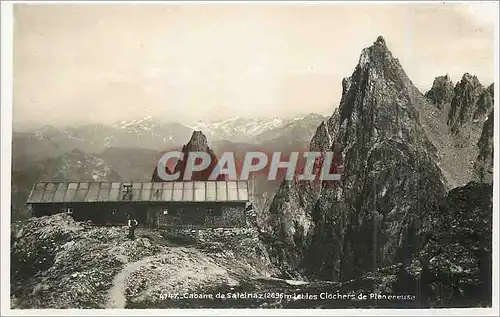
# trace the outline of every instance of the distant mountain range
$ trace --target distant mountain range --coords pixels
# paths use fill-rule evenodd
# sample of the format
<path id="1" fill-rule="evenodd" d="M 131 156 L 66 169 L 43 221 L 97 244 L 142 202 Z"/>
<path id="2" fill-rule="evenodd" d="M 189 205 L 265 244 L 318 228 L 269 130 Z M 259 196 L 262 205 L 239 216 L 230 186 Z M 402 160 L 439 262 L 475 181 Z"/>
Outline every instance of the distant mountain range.
<path id="1" fill-rule="evenodd" d="M 120 175 L 102 158 L 95 155 L 86 153 L 76 149 L 57 157 L 49 157 L 34 160 L 30 157 L 19 157 L 12 160 L 11 199 L 12 220 L 16 220 L 26 216 L 26 210 L 24 205 L 27 199 L 32 187 L 36 182 L 45 181 L 67 181 L 71 180 L 80 181 L 115 181 L 121 179 Z M 126 160 L 127 156 L 121 155 L 117 155 L 118 158 L 122 158 Z"/>
<path id="2" fill-rule="evenodd" d="M 315 129 L 326 117 L 312 113 L 304 116 L 298 116 L 291 119 L 274 118 L 266 119 L 253 119 L 236 117 L 232 119 L 210 123 L 206 123 L 200 122 L 196 125 L 190 127 L 194 130 L 198 130 L 202 131 L 210 141 L 214 141 L 229 140 L 233 142 L 240 142 L 258 144 L 275 139 L 291 137 L 298 140 L 309 141 L 314 133 Z"/>
<path id="3" fill-rule="evenodd" d="M 270 141 L 292 143 L 297 140 L 309 142 L 317 126 L 326 118 L 316 113 L 289 119 L 281 119 L 277 118 L 261 119 L 236 118 L 217 122 L 207 123 L 200 122 L 196 125 L 192 126 L 174 122 L 165 122 L 149 116 L 135 120 L 124 120 L 111 125 L 94 124 L 77 127 L 62 128 L 46 125 L 29 132 L 13 132 L 13 158 L 24 156 L 29 156 L 33 158 L 57 157 L 71 150 L 76 149 L 89 153 L 99 153 L 109 148 L 132 148 L 149 149 L 158 151 L 181 146 L 187 143 L 193 131 L 198 130 L 202 131 L 210 142 L 228 140 L 232 142 L 259 144 Z"/>

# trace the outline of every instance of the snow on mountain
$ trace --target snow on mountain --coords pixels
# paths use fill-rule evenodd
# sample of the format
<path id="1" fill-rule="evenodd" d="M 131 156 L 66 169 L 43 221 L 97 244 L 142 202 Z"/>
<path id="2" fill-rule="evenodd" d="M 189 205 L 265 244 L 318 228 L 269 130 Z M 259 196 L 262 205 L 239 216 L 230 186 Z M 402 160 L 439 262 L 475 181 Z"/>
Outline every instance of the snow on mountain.
<path id="1" fill-rule="evenodd" d="M 304 116 L 300 116 L 290 119 L 276 118 L 278 117 L 264 119 L 260 118 L 245 118 L 237 117 L 225 120 L 215 122 L 207 123 L 200 121 L 195 125 L 190 127 L 194 130 L 200 130 L 204 132 L 210 141 L 230 140 L 234 142 L 250 142 L 257 136 L 262 135 L 268 131 L 275 131 L 278 129 L 297 124 L 303 124 L 304 120 L 309 121 L 313 118 L 321 118 L 316 125 L 316 120 L 311 127 L 311 133 L 307 133 L 307 136 L 312 135 L 319 124 L 325 117 L 315 114 L 309 114 Z"/>
<path id="2" fill-rule="evenodd" d="M 140 119 L 120 121 L 111 125 L 91 124 L 75 127 L 56 127 L 48 125 L 43 126 L 29 132 L 13 132 L 13 144 L 17 155 L 27 156 L 55 157 L 74 149 L 78 149 L 88 153 L 99 153 L 110 147 L 118 147 L 148 149 L 158 150 L 172 147 L 187 142 L 193 130 L 179 123 L 173 122 L 166 122 L 149 117 L 145 117 Z"/>
<path id="3" fill-rule="evenodd" d="M 112 127 L 118 130 L 124 130 L 131 133 L 142 133 L 145 131 L 151 131 L 160 126 L 164 123 L 159 120 L 157 120 L 150 116 L 145 117 L 140 119 L 130 120 L 123 120 L 112 125 Z"/>
<path id="4" fill-rule="evenodd" d="M 288 143 L 298 140 L 304 140 L 309 141 L 317 127 L 325 117 L 315 114 L 309 114 L 290 119 L 276 118 L 246 118 L 238 117 L 209 123 L 201 121 L 191 126 L 175 122 L 168 122 L 148 116 L 139 119 L 119 121 L 111 125 L 95 124 L 63 128 L 46 125 L 30 132 L 14 132 L 13 139 L 13 153 L 15 157 L 22 156 L 29 156 L 34 158 L 57 157 L 72 150 L 77 149 L 87 153 L 99 153 L 111 147 L 163 150 L 180 146 L 186 143 L 194 130 L 200 130 L 206 135 L 209 142 L 226 141 L 259 144 L 281 138 Z"/>
<path id="5" fill-rule="evenodd" d="M 314 134 L 317 128 L 327 117 L 317 114 L 312 113 L 303 116 L 299 116 L 285 121 L 280 125 L 257 134 L 252 139 L 252 143 L 262 144 L 262 143 L 271 141 L 275 143 L 278 141 L 288 144 L 303 141 L 309 142 Z"/>
<path id="6" fill-rule="evenodd" d="M 255 119 L 236 117 L 230 119 L 208 123 L 201 121 L 196 125 L 191 127 L 195 130 L 201 130 L 208 136 L 209 140 L 217 141 L 220 140 L 231 140 L 239 142 L 247 140 L 251 136 L 261 133 L 266 130 L 280 126 L 283 124 L 284 120 L 279 118 L 265 119 Z"/>

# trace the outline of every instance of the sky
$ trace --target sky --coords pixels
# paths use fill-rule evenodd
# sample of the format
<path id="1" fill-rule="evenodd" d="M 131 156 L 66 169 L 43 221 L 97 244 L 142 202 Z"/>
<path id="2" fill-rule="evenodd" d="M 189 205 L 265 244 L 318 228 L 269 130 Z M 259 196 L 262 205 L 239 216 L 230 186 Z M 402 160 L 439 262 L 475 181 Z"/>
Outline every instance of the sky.
<path id="1" fill-rule="evenodd" d="M 358 61 L 361 50 L 373 43 L 378 35 L 383 35 L 390 50 L 400 61 L 413 83 L 423 92 L 429 89 L 436 76 L 448 74 L 457 82 L 465 72 L 476 75 L 484 85 L 494 81 L 494 33 L 498 7 L 495 3 L 438 4 L 383 4 L 297 3 L 260 3 L 102 4 L 14 4 L 13 127 L 45 124 L 74 125 L 89 123 L 108 123 L 151 116 L 164 120 L 186 123 L 215 121 L 235 117 L 290 117 L 311 112 L 330 115 L 341 100 L 341 79 L 351 75 Z"/>

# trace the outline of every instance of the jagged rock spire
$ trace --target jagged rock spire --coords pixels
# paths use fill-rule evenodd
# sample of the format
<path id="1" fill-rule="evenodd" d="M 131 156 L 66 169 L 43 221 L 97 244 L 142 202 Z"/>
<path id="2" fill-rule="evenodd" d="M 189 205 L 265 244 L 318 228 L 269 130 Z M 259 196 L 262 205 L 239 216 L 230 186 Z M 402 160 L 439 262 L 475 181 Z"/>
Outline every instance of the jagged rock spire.
<path id="1" fill-rule="evenodd" d="M 202 131 L 194 131 L 189 141 L 185 146 L 185 150 L 194 151 L 206 151 L 209 149 L 208 144 L 207 138 L 206 137 L 203 133 Z"/>
<path id="2" fill-rule="evenodd" d="M 493 89 L 486 88 L 481 84 L 477 77 L 465 72 L 460 82 L 454 87 L 454 96 L 451 102 L 450 110 L 448 116 L 447 124 L 448 124 L 452 133 L 455 134 L 459 133 L 461 126 L 488 114 L 489 110 L 493 108 L 493 95 L 489 92 Z"/>
<path id="3" fill-rule="evenodd" d="M 379 44 L 385 46 L 386 46 L 386 43 L 384 37 L 381 35 L 379 35 L 376 40 L 375 43 L 375 44 Z"/>
<path id="4" fill-rule="evenodd" d="M 270 212 L 280 215 L 281 219 L 275 232 L 282 232 L 283 241 L 292 241 L 286 250 L 296 250 L 293 255 L 281 256 L 282 260 L 293 259 L 292 264 L 300 264 L 319 278 L 343 280 L 364 272 L 405 260 L 406 252 L 418 247 L 418 219 L 445 196 L 443 176 L 430 153 L 432 148 L 419 121 L 417 95 L 421 95 L 411 82 L 397 59 L 393 57 L 383 37 L 378 37 L 372 45 L 362 50 L 359 62 L 351 76 L 343 80 L 343 93 L 338 112 L 329 120 L 328 125 L 321 124 L 311 144 L 311 148 L 323 148 L 324 143 L 333 144 L 338 148 L 344 168 L 340 182 L 323 187 L 319 195 L 311 195 L 306 191 L 295 188 L 281 191 L 276 196 Z M 303 219 L 300 224 L 297 219 Z"/>
<path id="5" fill-rule="evenodd" d="M 454 95 L 454 85 L 448 75 L 443 76 L 439 76 L 434 79 L 432 87 L 425 95 L 432 103 L 436 105 L 436 107 L 440 109 L 444 109 L 452 100 Z"/>
<path id="6" fill-rule="evenodd" d="M 210 162 L 209 166 L 205 170 L 193 172 L 192 177 L 188 180 L 195 181 L 204 181 L 208 180 L 211 174 L 218 163 L 218 159 L 214 152 L 208 145 L 208 141 L 206 137 L 202 131 L 194 131 L 188 143 L 182 147 L 181 152 L 185 153 L 184 154 L 184 159 L 178 161 L 173 169 L 173 173 L 179 172 L 179 176 L 178 180 L 184 180 L 184 173 L 186 168 L 187 158 L 190 152 L 205 152 L 209 154 L 210 158 Z M 156 167 L 153 174 L 152 181 L 155 181 L 159 182 L 164 181 L 158 176 L 157 167 Z M 225 180 L 225 176 L 222 175 L 217 178 L 217 180 Z M 167 166 L 166 168 L 167 173 L 171 173 Z"/>
<path id="7" fill-rule="evenodd" d="M 327 124 L 323 121 L 317 129 L 315 134 L 312 139 L 310 145 L 310 151 L 313 152 L 325 152 L 329 150 L 332 144 L 331 138 L 329 133 Z"/>

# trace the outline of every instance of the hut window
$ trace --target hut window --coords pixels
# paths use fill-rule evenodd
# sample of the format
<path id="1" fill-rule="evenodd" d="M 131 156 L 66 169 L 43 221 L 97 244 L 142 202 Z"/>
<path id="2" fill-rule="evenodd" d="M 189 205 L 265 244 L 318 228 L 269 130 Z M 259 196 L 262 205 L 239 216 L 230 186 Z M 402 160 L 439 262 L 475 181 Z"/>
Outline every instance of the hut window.
<path id="1" fill-rule="evenodd" d="M 126 184 L 122 185 L 123 191 L 122 189 L 123 196 L 123 200 L 131 200 L 132 198 L 132 186 L 131 184 L 125 185 Z"/>
<path id="2" fill-rule="evenodd" d="M 168 214 L 168 209 L 166 208 L 163 209 L 163 214 L 166 215 Z"/>

